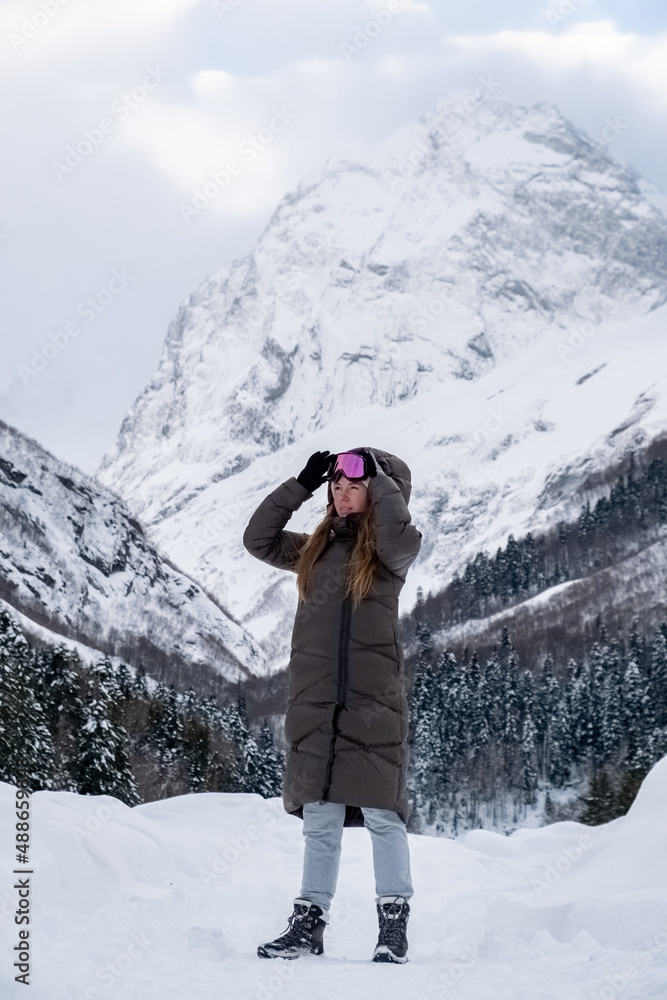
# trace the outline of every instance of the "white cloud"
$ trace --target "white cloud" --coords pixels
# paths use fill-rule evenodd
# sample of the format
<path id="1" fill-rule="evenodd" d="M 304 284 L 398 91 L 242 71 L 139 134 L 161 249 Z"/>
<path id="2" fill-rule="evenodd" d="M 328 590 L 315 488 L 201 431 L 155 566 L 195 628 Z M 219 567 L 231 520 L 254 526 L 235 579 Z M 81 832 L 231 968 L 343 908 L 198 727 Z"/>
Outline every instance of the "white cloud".
<path id="1" fill-rule="evenodd" d="M 147 40 L 170 28 L 184 15 L 197 4 L 199 0 L 96 0 L 46 0 L 28 5 L 22 0 L 4 0 L 0 7 L 0 36 L 7 48 L 7 55 L 2 61 L 3 73 L 10 74 L 16 70 L 35 70 L 37 61 L 51 58 L 58 61 L 68 58 L 85 61 L 98 52 L 106 52 L 120 42 L 129 48 L 145 45 Z"/>
<path id="2" fill-rule="evenodd" d="M 601 79 L 626 81 L 658 106 L 665 107 L 667 103 L 667 34 L 645 36 L 621 31 L 612 21 L 597 21 L 573 24 L 568 31 L 557 34 L 546 31 L 502 31 L 492 34 L 447 36 L 443 41 L 445 48 L 452 49 L 470 60 L 488 58 L 491 54 L 518 57 L 541 72 L 558 73 L 562 78 L 569 73 L 587 71 Z"/>
<path id="3" fill-rule="evenodd" d="M 441 77 L 443 92 L 475 82 L 480 71 L 502 64 L 500 99 L 511 99 L 508 78 L 532 75 L 534 79 L 559 80 L 557 104 L 570 83 L 576 91 L 585 77 L 596 84 L 598 93 L 590 89 L 582 103 L 597 98 L 606 114 L 610 85 L 633 88 L 636 100 L 664 107 L 667 91 L 667 35 L 650 38 L 622 32 L 611 22 L 578 23 L 562 34 L 545 31 L 503 31 L 491 34 L 444 36 L 441 48 L 425 54 L 399 50 L 368 52 L 363 63 L 336 57 L 299 60 L 261 76 L 245 76 L 224 70 L 204 69 L 188 78 L 188 102 L 160 94 L 125 129 L 122 140 L 151 162 L 185 196 L 230 159 L 238 158 L 239 145 L 260 129 L 266 128 L 276 106 L 296 114 L 297 121 L 264 148 L 225 197 L 216 201 L 213 211 L 223 214 L 257 210 L 258 206 L 270 210 L 287 183 L 294 182 L 338 150 L 343 157 L 358 141 L 359 132 L 367 132 L 374 108 L 389 104 L 402 90 L 420 92 L 425 77 Z M 435 90 L 414 113 L 423 111 L 442 94 Z M 365 107 L 356 107 L 362 87 Z"/>

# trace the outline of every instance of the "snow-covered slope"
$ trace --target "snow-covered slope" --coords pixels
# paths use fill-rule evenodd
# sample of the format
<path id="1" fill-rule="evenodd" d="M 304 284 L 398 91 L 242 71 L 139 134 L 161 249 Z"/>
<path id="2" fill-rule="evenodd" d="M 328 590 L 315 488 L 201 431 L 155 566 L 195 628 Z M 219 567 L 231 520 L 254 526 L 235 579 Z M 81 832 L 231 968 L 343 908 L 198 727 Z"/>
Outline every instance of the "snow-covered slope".
<path id="1" fill-rule="evenodd" d="M 598 636 L 597 622 L 601 621 L 612 634 L 625 632 L 631 622 L 637 617 L 645 634 L 661 625 L 667 617 L 667 581 L 664 574 L 667 564 L 667 529 L 662 529 L 661 538 L 639 552 L 617 562 L 614 566 L 602 569 L 585 577 L 556 585 L 508 609 L 496 612 L 482 619 L 473 619 L 438 631 L 432 636 L 437 650 L 477 650 L 480 654 L 493 648 L 506 626 L 509 630 L 514 643 L 524 655 L 527 664 L 536 663 L 548 653 L 563 665 L 575 647 L 578 652 Z"/>
<path id="2" fill-rule="evenodd" d="M 352 1000 L 400 1000 L 456 996 L 487 1000 L 612 1000 L 615 996 L 660 1000 L 667 994 L 667 757 L 652 768 L 627 816 L 596 828 L 565 822 L 538 829 L 519 829 L 509 837 L 480 829 L 453 841 L 409 834 L 414 889 L 409 926 L 409 963 L 402 968 L 375 965 L 369 960 L 378 935 L 370 837 L 366 829 L 345 829 L 338 886 L 325 939 L 325 955 L 286 962 L 257 959 L 256 945 L 281 933 L 299 890 L 303 853 L 302 823 L 284 812 L 281 801 L 237 794 L 190 795 L 129 808 L 109 797 L 82 797 L 71 793 L 39 792 L 32 796 L 31 899 L 32 988 L 41 1000 L 68 1000 L 112 996 L 132 1000 L 190 997 L 195 1000 L 289 997 L 293 1000 L 347 996 Z M 9 955 L 18 938 L 12 915 L 18 903 L 13 870 L 14 789 L 0 784 L 0 850 L 2 877 L 0 990 L 4 999 L 24 996 L 24 987 L 14 983 Z"/>
<path id="3" fill-rule="evenodd" d="M 262 494 L 301 469 L 311 450 L 371 444 L 401 455 L 414 470 L 413 511 L 425 541 L 404 595 L 409 603 L 417 584 L 442 587 L 472 549 L 502 540 L 507 531 L 550 519 L 576 499 L 576 487 L 587 476 L 665 427 L 665 400 L 659 358 L 667 292 L 667 222 L 633 175 L 546 105 L 525 109 L 483 99 L 466 120 L 454 119 L 456 100 L 441 102 L 430 115 L 396 133 L 362 162 L 332 164 L 282 200 L 252 254 L 212 276 L 186 301 L 169 330 L 158 372 L 125 419 L 117 443 L 102 462 L 100 474 L 146 522 L 153 537 L 249 626 L 277 667 L 286 658 L 295 584 L 251 561 L 239 543 L 245 521 Z M 299 527 L 312 527 L 323 507 L 318 494 Z"/>
<path id="4" fill-rule="evenodd" d="M 113 493 L 72 467 L 59 461 L 35 443 L 0 421 L 0 598 L 36 625 L 41 640 L 46 626 L 55 642 L 63 635 L 106 653 L 122 656 L 137 667 L 141 661 L 148 672 L 171 681 L 180 668 L 182 681 L 204 668 L 233 681 L 263 670 L 263 654 L 246 631 L 227 616 L 195 582 L 166 563 L 147 541 L 143 530 Z"/>

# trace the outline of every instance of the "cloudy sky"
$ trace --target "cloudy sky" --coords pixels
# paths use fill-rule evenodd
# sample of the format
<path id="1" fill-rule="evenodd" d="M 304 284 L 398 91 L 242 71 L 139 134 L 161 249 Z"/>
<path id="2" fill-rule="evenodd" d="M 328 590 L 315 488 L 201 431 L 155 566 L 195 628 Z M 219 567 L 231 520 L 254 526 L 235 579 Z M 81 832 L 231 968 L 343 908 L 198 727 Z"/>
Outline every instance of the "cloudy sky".
<path id="1" fill-rule="evenodd" d="M 481 75 L 494 77 L 497 98 L 522 104 L 549 101 L 592 137 L 613 135 L 611 151 L 662 190 L 667 192 L 667 4 L 659 0 L 466 0 L 146 0 L 2 0 L 0 19 L 3 144 L 0 220 L 0 255 L 3 285 L 0 300 L 0 415 L 58 455 L 92 473 L 116 435 L 124 413 L 155 372 L 167 327 L 181 301 L 213 270 L 250 250 L 282 195 L 328 160 L 354 156 L 427 110 L 448 91 L 474 89 Z M 213 173 L 226 178 L 224 190 L 204 204 L 194 199 Z"/>

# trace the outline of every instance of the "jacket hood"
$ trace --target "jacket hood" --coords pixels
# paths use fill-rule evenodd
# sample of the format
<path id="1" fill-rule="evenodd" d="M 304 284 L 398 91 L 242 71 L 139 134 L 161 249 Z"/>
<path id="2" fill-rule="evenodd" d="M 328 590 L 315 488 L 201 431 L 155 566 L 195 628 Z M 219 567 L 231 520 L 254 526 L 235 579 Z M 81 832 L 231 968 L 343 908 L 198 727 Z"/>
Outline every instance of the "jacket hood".
<path id="1" fill-rule="evenodd" d="M 392 478 L 399 487 L 407 504 L 409 503 L 411 492 L 411 473 L 407 464 L 395 455 L 371 446 L 360 446 L 346 450 L 357 453 L 366 448 L 374 453 L 383 471 Z M 333 497 L 330 483 L 327 483 L 327 505 L 333 501 Z"/>

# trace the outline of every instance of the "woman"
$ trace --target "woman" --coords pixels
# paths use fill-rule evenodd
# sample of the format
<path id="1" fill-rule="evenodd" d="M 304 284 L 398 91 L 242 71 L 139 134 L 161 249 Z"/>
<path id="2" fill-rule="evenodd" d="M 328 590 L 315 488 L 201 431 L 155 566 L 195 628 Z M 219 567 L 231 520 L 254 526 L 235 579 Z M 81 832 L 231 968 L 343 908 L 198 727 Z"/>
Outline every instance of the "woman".
<path id="1" fill-rule="evenodd" d="M 404 686 L 403 658 L 397 634 L 398 596 L 421 545 L 421 533 L 413 526 L 407 505 L 411 492 L 410 471 L 403 461 L 386 452 L 361 448 L 341 453 L 315 452 L 299 475 L 284 482 L 262 502 L 251 518 L 242 539 L 248 552 L 272 566 L 296 572 L 299 601 L 293 629 L 285 733 L 288 748 L 283 793 L 285 811 L 302 818 L 305 847 L 302 887 L 284 935 L 258 948 L 259 957 L 295 958 L 305 953 L 323 954 L 323 937 L 337 881 L 343 825 L 366 825 L 372 838 L 380 934 L 373 961 L 406 962 L 409 900 L 413 894 L 406 829 L 408 806 L 406 788 L 408 709 Z M 327 480 L 329 488 L 326 514 L 311 535 L 283 530 L 292 515 Z"/>

